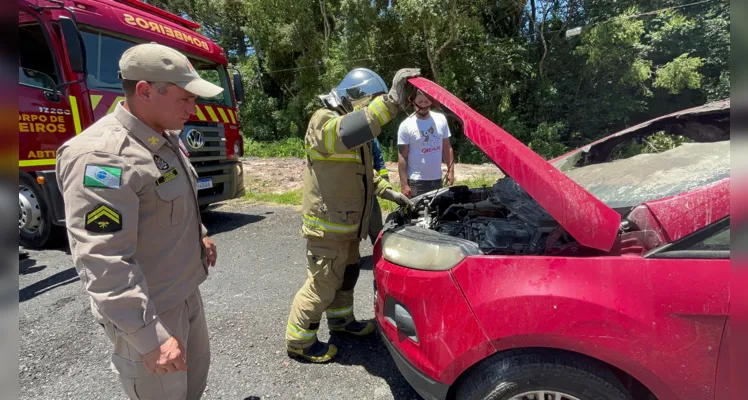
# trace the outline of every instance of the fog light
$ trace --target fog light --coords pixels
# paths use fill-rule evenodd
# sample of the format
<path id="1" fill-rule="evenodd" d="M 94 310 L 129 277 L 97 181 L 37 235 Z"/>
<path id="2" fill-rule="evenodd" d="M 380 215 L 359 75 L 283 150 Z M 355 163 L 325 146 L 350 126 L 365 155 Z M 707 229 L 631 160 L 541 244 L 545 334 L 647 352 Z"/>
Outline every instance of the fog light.
<path id="1" fill-rule="evenodd" d="M 236 171 L 236 176 L 242 176 L 243 172 L 243 168 L 241 163 L 237 163 L 239 164 L 235 165 Z"/>
<path id="2" fill-rule="evenodd" d="M 397 330 L 405 336 L 417 343 L 419 342 L 413 317 L 407 307 L 388 295 L 385 300 L 384 314 L 388 322 L 395 326 Z"/>

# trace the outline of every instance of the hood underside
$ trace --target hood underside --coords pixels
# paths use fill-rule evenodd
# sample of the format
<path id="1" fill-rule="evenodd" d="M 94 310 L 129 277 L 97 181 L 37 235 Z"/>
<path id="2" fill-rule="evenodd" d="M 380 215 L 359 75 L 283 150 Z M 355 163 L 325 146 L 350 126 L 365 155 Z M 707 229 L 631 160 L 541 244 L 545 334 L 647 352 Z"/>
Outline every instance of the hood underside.
<path id="1" fill-rule="evenodd" d="M 413 78 L 409 82 L 435 100 L 461 120 L 465 136 L 481 149 L 503 172 L 514 180 L 568 232 L 582 245 L 609 252 L 616 239 L 620 223 L 620 215 L 541 157 L 501 128 L 475 111 L 449 92 L 435 83 L 423 78 Z"/>

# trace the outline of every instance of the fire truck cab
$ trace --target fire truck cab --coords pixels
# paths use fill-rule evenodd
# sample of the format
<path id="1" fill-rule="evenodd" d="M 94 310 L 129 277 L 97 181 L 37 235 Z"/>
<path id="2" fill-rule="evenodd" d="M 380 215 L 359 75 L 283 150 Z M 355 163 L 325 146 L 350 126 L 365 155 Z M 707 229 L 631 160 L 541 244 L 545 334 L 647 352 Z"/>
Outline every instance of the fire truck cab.
<path id="1" fill-rule="evenodd" d="M 179 135 L 198 174 L 199 203 L 202 211 L 210 204 L 242 196 L 244 192 L 243 169 L 239 159 L 243 154 L 243 142 L 240 134 L 237 107 L 244 99 L 241 76 L 237 70 L 230 76 L 226 55 L 220 47 L 197 32 L 198 24 L 136 0 L 18 0 L 20 52 L 19 57 L 19 236 L 21 245 L 34 248 L 46 247 L 64 237 L 64 213 L 63 200 L 55 178 L 56 150 L 66 141 L 112 111 L 124 97 L 118 73 L 118 61 L 125 50 L 139 43 L 156 42 L 175 48 L 187 56 L 201 76 L 225 89 L 221 95 L 210 99 L 198 99 L 196 112 Z"/>

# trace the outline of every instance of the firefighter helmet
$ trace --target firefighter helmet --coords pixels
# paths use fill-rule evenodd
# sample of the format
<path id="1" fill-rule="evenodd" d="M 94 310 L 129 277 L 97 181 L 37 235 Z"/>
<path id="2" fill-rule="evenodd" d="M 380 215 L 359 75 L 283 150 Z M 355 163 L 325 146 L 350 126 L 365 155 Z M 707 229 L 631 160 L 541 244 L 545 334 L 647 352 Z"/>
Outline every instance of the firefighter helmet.
<path id="1" fill-rule="evenodd" d="M 339 85 L 334 88 L 330 93 L 320 96 L 320 98 L 326 107 L 348 113 L 374 99 L 377 95 L 387 93 L 388 89 L 385 83 L 379 75 L 369 69 L 363 68 L 358 68 L 349 72 L 344 78 Z"/>

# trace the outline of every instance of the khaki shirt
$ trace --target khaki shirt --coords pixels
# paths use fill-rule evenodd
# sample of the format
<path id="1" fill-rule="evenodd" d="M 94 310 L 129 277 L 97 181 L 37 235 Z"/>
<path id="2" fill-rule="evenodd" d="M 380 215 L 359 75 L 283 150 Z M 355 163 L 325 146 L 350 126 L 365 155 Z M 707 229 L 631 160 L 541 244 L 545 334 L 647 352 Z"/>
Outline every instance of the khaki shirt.
<path id="1" fill-rule="evenodd" d="M 197 199 L 196 172 L 180 149 L 178 132 L 168 131 L 162 136 L 133 116 L 119 103 L 112 114 L 106 116 L 61 147 L 57 153 L 57 180 L 64 197 L 66 223 L 73 257 L 77 271 L 91 299 L 92 311 L 100 323 L 111 322 L 121 336 L 142 353 L 154 350 L 171 335 L 157 316 L 182 302 L 207 278 L 206 252 L 201 240 L 207 232 L 201 223 Z"/>

